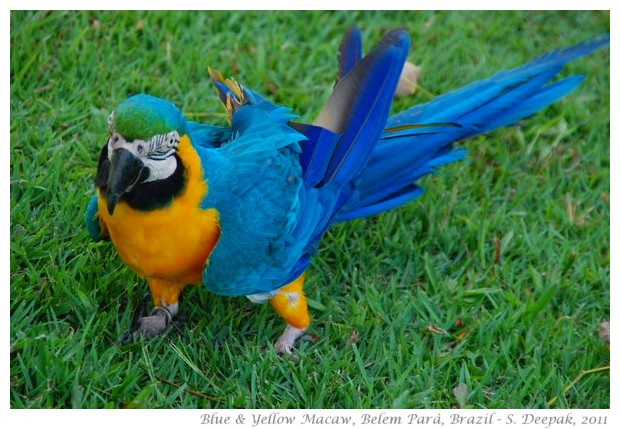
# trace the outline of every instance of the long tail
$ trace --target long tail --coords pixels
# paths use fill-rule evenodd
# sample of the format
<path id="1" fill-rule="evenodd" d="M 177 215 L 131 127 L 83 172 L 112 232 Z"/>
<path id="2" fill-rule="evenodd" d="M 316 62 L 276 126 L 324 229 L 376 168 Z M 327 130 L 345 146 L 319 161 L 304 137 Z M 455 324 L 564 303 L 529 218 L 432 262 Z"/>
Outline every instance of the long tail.
<path id="1" fill-rule="evenodd" d="M 574 90 L 585 78 L 579 75 L 566 78 L 553 83 L 548 83 L 567 62 L 585 55 L 609 43 L 609 34 L 593 40 L 543 55 L 535 60 L 517 68 L 501 72 L 488 79 L 476 82 L 456 91 L 438 97 L 427 103 L 410 108 L 390 118 L 382 136 L 372 153 L 366 169 L 356 181 L 354 190 L 335 218 L 335 222 L 370 216 L 401 205 L 421 195 L 423 190 L 414 182 L 432 171 L 438 166 L 463 159 L 467 152 L 462 149 L 453 149 L 453 142 L 512 124 L 537 112 Z M 348 33 L 340 49 L 340 57 L 348 62 L 345 69 L 357 58 L 359 36 L 354 29 Z"/>

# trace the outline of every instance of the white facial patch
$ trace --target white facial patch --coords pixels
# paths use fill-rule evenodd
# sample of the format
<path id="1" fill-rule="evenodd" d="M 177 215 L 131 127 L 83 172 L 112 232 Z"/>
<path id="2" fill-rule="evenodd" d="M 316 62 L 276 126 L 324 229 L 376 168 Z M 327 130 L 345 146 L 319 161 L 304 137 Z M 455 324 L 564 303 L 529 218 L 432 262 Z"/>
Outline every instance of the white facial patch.
<path id="1" fill-rule="evenodd" d="M 177 149 L 180 138 L 178 131 L 173 131 L 165 134 L 155 135 L 148 141 L 137 139 L 132 141 L 128 141 L 119 133 L 114 129 L 113 125 L 114 113 L 112 113 L 108 119 L 110 134 L 108 141 L 108 156 L 110 160 L 114 150 L 123 149 L 127 150 L 134 156 L 142 161 L 145 166 L 149 168 L 149 177 L 143 182 L 148 182 L 165 179 L 171 176 L 175 171 L 177 167 L 177 160 L 174 155 Z"/>

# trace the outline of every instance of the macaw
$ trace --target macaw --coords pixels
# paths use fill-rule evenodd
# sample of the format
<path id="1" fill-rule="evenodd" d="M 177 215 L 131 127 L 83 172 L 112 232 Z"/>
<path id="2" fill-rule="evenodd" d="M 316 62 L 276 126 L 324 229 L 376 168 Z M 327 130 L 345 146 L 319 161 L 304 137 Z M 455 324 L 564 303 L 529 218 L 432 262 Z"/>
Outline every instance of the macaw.
<path id="1" fill-rule="evenodd" d="M 410 39 L 402 28 L 388 32 L 371 52 L 363 57 L 360 30 L 351 27 L 340 44 L 337 81 L 326 104 L 311 125 L 298 122 L 288 108 L 278 106 L 257 93 L 209 68 L 209 73 L 227 113 L 230 126 L 214 126 L 187 120 L 176 106 L 169 101 L 140 93 L 120 102 L 108 119 L 108 138 L 101 151 L 95 180 L 96 192 L 86 210 L 86 227 L 94 240 L 110 239 L 124 263 L 148 282 L 154 305 L 151 315 L 139 319 L 136 332 L 121 337 L 121 341 L 131 341 L 138 335 L 152 336 L 163 332 L 179 311 L 179 296 L 187 285 L 203 284 L 207 290 L 219 295 L 248 297 L 252 302 L 269 302 L 287 324 L 275 345 L 277 353 L 290 353 L 295 341 L 307 331 L 310 321 L 303 288 L 305 272 L 324 232 L 334 223 L 371 216 L 401 205 L 423 194 L 416 181 L 440 166 L 463 159 L 467 151 L 452 146 L 457 141 L 512 124 L 531 115 L 575 89 L 584 78 L 576 75 L 549 84 L 564 64 L 609 43 L 609 35 L 542 56 L 522 66 L 498 74 L 389 117 L 390 108 L 408 52 Z"/>

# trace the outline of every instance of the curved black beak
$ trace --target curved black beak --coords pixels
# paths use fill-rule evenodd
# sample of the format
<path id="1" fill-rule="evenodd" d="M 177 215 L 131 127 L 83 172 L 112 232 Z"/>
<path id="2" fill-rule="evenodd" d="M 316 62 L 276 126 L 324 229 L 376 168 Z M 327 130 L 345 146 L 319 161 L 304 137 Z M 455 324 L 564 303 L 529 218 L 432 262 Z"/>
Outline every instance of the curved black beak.
<path id="1" fill-rule="evenodd" d="M 111 157 L 108 181 L 107 200 L 108 210 L 111 216 L 119 200 L 122 195 L 130 191 L 137 184 L 147 178 L 148 171 L 145 165 L 129 151 L 123 148 L 113 150 Z"/>

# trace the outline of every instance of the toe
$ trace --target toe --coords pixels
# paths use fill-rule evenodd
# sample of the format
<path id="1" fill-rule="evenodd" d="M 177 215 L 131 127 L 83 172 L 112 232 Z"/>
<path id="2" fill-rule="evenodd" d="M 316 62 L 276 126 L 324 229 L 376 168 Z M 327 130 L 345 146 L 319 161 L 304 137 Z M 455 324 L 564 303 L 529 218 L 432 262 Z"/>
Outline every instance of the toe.
<path id="1" fill-rule="evenodd" d="M 277 341 L 274 346 L 275 351 L 279 354 L 290 355 L 291 351 L 294 347 L 295 341 L 303 335 L 306 331 L 306 329 L 300 329 L 295 327 L 291 325 L 287 325 L 287 327 L 283 333 Z"/>
<path id="2" fill-rule="evenodd" d="M 284 355 L 290 355 L 293 344 L 289 344 L 288 342 L 280 341 L 280 340 L 275 343 L 274 348 L 277 354 Z"/>
<path id="3" fill-rule="evenodd" d="M 166 328 L 168 324 L 166 317 L 158 314 L 150 316 L 141 318 L 138 322 L 138 326 L 137 333 L 141 333 L 150 338 L 159 334 L 163 332 Z"/>

